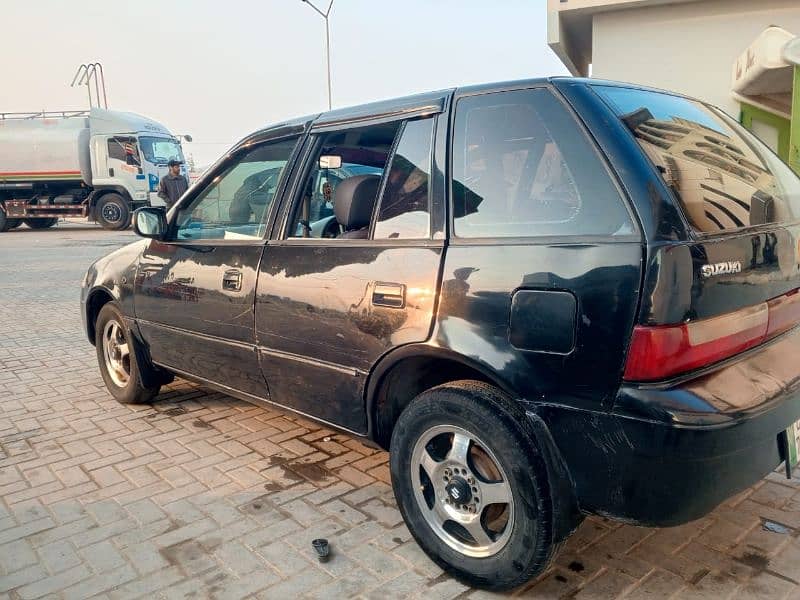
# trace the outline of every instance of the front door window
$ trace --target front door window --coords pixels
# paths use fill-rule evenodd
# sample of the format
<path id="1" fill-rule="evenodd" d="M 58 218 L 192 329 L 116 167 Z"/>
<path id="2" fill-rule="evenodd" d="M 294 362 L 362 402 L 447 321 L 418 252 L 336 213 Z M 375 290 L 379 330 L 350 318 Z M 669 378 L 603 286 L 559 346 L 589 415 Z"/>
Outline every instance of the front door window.
<path id="1" fill-rule="evenodd" d="M 261 145 L 247 152 L 237 161 L 223 170 L 207 187 L 185 205 L 180 207 L 176 220 L 174 237 L 178 240 L 257 240 L 263 238 L 266 230 L 266 216 L 271 206 L 282 175 L 297 143 L 297 139 L 288 139 Z"/>

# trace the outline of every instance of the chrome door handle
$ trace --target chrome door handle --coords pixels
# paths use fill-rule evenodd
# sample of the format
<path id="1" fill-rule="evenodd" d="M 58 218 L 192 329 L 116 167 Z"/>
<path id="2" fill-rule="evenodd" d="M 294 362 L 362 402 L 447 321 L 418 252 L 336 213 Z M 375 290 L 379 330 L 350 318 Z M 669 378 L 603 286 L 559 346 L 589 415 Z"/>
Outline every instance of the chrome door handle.
<path id="1" fill-rule="evenodd" d="M 393 308 L 404 308 L 405 304 L 405 296 L 406 286 L 402 284 L 375 282 L 372 295 L 372 304 L 376 306 L 381 306 Z"/>
<path id="2" fill-rule="evenodd" d="M 242 286 L 242 275 L 241 271 L 235 269 L 225 270 L 222 281 L 222 286 L 224 290 L 235 291 L 240 291 Z"/>

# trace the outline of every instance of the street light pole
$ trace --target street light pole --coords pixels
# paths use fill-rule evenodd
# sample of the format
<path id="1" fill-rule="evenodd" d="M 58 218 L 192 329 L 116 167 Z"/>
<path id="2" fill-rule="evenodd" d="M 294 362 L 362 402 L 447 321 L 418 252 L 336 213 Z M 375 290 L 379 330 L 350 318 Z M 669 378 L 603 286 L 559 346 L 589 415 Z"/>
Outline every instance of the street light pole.
<path id="1" fill-rule="evenodd" d="M 334 1 L 335 0 L 330 0 L 327 10 L 323 12 L 309 0 L 300 0 L 307 4 L 320 15 L 322 16 L 325 22 L 326 34 L 326 53 L 327 75 L 328 101 L 328 105 L 329 111 L 332 107 L 331 76 L 330 53 L 330 40 L 329 17 Z"/>

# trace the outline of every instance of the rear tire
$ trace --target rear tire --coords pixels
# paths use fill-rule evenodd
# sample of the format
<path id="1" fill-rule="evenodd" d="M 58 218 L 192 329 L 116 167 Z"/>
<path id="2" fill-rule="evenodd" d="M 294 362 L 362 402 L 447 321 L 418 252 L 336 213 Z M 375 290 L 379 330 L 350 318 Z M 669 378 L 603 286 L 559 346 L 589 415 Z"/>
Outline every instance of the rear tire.
<path id="1" fill-rule="evenodd" d="M 34 229 L 43 229 L 50 228 L 54 226 L 58 223 L 59 218 L 36 218 L 32 219 L 25 219 L 24 222 L 29 228 Z"/>
<path id="2" fill-rule="evenodd" d="M 22 220 L 20 219 L 8 219 L 8 229 L 14 229 L 18 227 L 22 224 Z"/>
<path id="3" fill-rule="evenodd" d="M 393 487 L 399 508 L 412 535 L 432 560 L 445 570 L 467 584 L 493 590 L 503 590 L 519 586 L 546 569 L 557 547 L 554 542 L 553 513 L 547 467 L 532 435 L 524 425 L 525 416 L 514 410 L 511 400 L 495 387 L 476 381 L 459 381 L 430 389 L 417 396 L 401 414 L 392 434 L 390 462 Z"/>
<path id="4" fill-rule="evenodd" d="M 144 385 L 141 376 L 141 369 L 150 367 L 150 365 L 139 365 L 141 353 L 137 352 L 136 341 L 126 326 L 121 310 L 115 302 L 109 302 L 102 307 L 98 315 L 95 326 L 95 343 L 99 367 L 107 389 L 118 402 L 125 404 L 142 404 L 151 402 L 158 393 L 161 385 L 150 387 Z"/>
<path id="5" fill-rule="evenodd" d="M 115 193 L 110 193 L 102 196 L 96 204 L 95 211 L 97 221 L 104 229 L 111 230 L 121 230 L 125 229 L 130 225 L 131 217 L 131 212 L 128 203 L 122 195 Z"/>

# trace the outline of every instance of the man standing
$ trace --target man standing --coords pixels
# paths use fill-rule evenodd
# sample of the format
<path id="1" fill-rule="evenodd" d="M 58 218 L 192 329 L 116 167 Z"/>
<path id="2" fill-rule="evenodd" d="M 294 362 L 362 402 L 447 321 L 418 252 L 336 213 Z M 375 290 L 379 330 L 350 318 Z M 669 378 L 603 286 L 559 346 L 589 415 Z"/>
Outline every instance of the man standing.
<path id="1" fill-rule="evenodd" d="M 188 188 L 188 183 L 186 179 L 180 172 L 181 161 L 173 160 L 168 161 L 169 171 L 160 181 L 158 192 L 158 196 L 165 201 L 169 210 Z"/>

